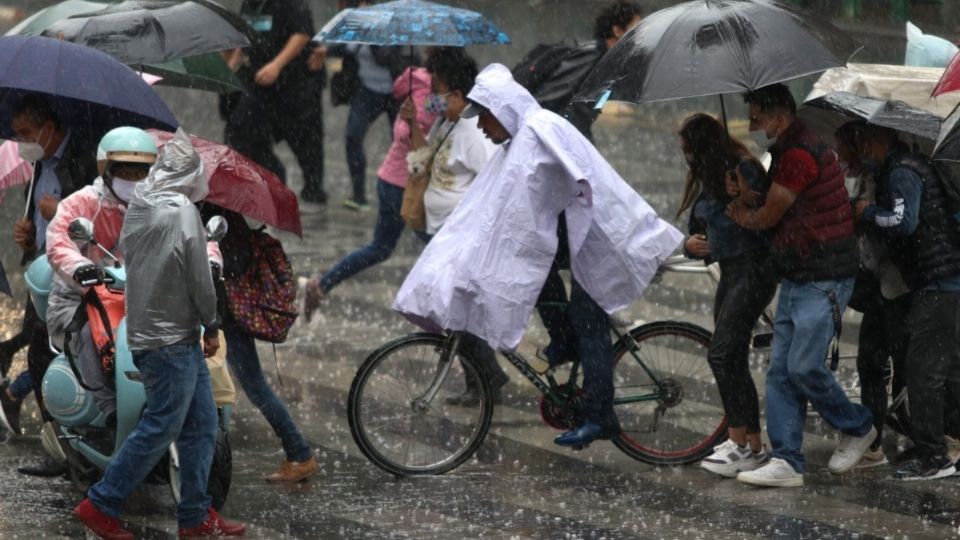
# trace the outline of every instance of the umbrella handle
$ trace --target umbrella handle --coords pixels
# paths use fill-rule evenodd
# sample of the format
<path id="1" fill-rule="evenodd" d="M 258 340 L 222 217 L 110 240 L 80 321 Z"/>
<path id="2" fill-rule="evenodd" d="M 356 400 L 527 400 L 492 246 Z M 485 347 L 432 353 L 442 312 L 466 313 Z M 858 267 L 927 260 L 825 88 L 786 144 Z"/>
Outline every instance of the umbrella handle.
<path id="1" fill-rule="evenodd" d="M 34 174 L 29 184 L 24 212 L 23 219 L 27 219 L 35 185 L 36 181 L 36 169 L 34 163 Z"/>
<path id="2" fill-rule="evenodd" d="M 413 80 L 414 58 L 414 47 L 411 43 L 410 48 L 410 61 L 411 61 L 409 69 L 409 90 L 408 97 L 412 102 Z"/>

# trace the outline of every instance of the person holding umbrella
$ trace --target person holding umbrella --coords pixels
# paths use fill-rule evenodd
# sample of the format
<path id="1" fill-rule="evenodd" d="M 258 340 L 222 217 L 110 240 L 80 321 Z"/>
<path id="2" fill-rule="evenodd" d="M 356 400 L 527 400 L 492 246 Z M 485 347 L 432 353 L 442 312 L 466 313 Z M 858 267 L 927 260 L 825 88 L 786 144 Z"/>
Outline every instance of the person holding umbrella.
<path id="1" fill-rule="evenodd" d="M 780 293 L 775 320 L 771 362 L 766 378 L 767 427 L 773 456 L 768 464 L 756 470 L 738 473 L 737 479 L 743 483 L 774 487 L 802 487 L 805 462 L 801 446 L 808 401 L 829 425 L 841 432 L 837 447 L 827 468 L 836 475 L 854 468 L 877 436 L 869 409 L 851 402 L 823 361 L 833 341 L 833 360 L 839 358 L 836 342 L 840 333 L 841 317 L 851 295 L 858 262 L 852 211 L 844 184 L 844 175 L 834 151 L 796 117 L 796 104 L 787 86 L 775 83 L 747 94 L 744 101 L 749 105 L 750 135 L 756 144 L 774 157 L 768 172 L 770 187 L 764 204 L 756 209 L 750 207 L 756 196 L 740 175 L 728 181 L 728 193 L 737 198 L 725 210 L 730 219 L 748 230 L 771 230 L 773 262 L 780 276 Z"/>
<path id="2" fill-rule="evenodd" d="M 48 99 L 37 94 L 25 94 L 12 111 L 10 128 L 16 136 L 19 157 L 34 164 L 34 177 L 26 190 L 27 206 L 24 215 L 14 226 L 14 240 L 23 251 L 22 264 L 26 264 L 46 251 L 46 234 L 48 226 L 57 211 L 59 201 L 92 182 L 96 175 L 94 151 L 88 144 L 88 137 L 83 133 L 63 127 L 56 110 Z M 27 359 L 29 378 L 45 421 L 51 421 L 44 410 L 40 386 L 47 367 L 54 357 L 49 348 L 46 324 L 37 314 L 32 302 L 28 297 L 24 316 L 23 331 L 29 340 Z M 19 411 L 26 388 L 26 377 L 18 377 L 20 392 L 4 387 L 2 400 L 6 422 L 19 430 Z M 41 463 L 18 468 L 21 473 L 36 476 L 56 476 L 65 472 L 65 468 L 46 457 Z"/>
<path id="3" fill-rule="evenodd" d="M 275 173 L 282 181 L 286 179 L 285 169 L 272 149 L 275 143 L 284 140 L 291 146 L 302 172 L 304 183 L 300 196 L 304 201 L 326 204 L 327 196 L 323 184 L 324 175 L 322 90 L 325 83 L 325 73 L 310 71 L 307 61 L 311 53 L 307 46 L 314 31 L 312 13 L 306 0 L 245 0 L 240 10 L 256 33 L 253 45 L 243 53 L 239 49 L 230 54 L 229 64 L 234 68 L 245 67 L 240 73 L 246 73 L 250 91 L 241 95 L 228 112 L 225 136 L 227 144 Z"/>
<path id="4" fill-rule="evenodd" d="M 869 230 L 879 232 L 885 239 L 890 256 L 913 291 L 906 320 L 907 343 L 907 383 L 913 440 L 916 445 L 917 456 L 898 467 L 893 477 L 902 480 L 928 480 L 950 476 L 956 472 L 956 465 L 948 456 L 945 441 L 945 409 L 957 410 L 960 405 L 960 230 L 955 216 L 951 212 L 942 177 L 925 156 L 910 153 L 893 129 L 867 124 L 864 128 L 860 153 L 862 166 L 874 174 L 877 181 L 876 203 L 858 201 L 855 207 L 857 217 Z"/>

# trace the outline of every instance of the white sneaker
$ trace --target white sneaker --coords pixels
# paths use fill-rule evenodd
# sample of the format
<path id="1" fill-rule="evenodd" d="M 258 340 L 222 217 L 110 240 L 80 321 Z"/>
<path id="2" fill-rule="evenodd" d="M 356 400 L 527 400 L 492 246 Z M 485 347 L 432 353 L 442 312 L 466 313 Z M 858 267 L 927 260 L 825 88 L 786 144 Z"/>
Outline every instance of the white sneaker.
<path id="1" fill-rule="evenodd" d="M 701 461 L 701 468 L 724 477 L 733 478 L 740 472 L 754 470 L 765 464 L 769 459 L 769 454 L 762 450 L 756 454 L 748 447 L 741 447 L 730 439 L 714 448 L 714 453 Z"/>
<path id="2" fill-rule="evenodd" d="M 861 459 L 854 468 L 858 470 L 863 469 L 867 469 L 885 465 L 887 465 L 889 462 L 882 448 L 878 448 L 875 450 L 867 450 L 863 455 Z"/>
<path id="3" fill-rule="evenodd" d="M 784 460 L 779 458 L 772 458 L 766 465 L 755 470 L 751 471 L 742 472 L 737 475 L 737 481 L 744 483 L 758 486 L 773 487 L 800 487 L 804 485 L 803 475 L 796 472 L 790 464 Z"/>
<path id="4" fill-rule="evenodd" d="M 833 474 L 842 474 L 854 468 L 860 461 L 864 454 L 875 441 L 877 433 L 875 428 L 871 426 L 870 431 L 863 436 L 859 437 L 852 436 L 841 433 L 836 449 L 829 461 L 828 468 Z"/>

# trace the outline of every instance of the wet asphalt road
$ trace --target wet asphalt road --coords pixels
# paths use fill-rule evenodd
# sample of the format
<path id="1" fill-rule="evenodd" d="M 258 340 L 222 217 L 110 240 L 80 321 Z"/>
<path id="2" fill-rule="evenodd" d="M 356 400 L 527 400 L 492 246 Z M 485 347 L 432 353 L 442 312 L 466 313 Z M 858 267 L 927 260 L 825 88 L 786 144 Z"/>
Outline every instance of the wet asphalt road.
<path id="1" fill-rule="evenodd" d="M 264 368 L 316 451 L 322 470 L 312 481 L 292 486 L 266 485 L 261 478 L 277 466 L 283 456 L 269 426 L 245 398 L 241 398 L 232 431 L 235 477 L 224 515 L 248 523 L 250 538 L 770 538 L 943 538 L 956 536 L 960 525 L 960 478 L 913 484 L 893 483 L 889 467 L 838 479 L 824 468 L 834 443 L 815 417 L 809 421 L 806 440 L 810 466 L 804 489 L 762 490 L 715 478 L 695 467 L 654 468 L 628 458 L 606 442 L 580 452 L 564 451 L 551 443 L 557 433 L 543 424 L 536 409 L 537 392 L 514 372 L 504 405 L 496 408 L 493 429 L 475 459 L 443 477 L 397 480 L 369 464 L 353 444 L 346 421 L 345 401 L 350 382 L 362 359 L 382 342 L 414 329 L 386 308 L 419 251 L 419 241 L 405 233 L 395 257 L 335 289 L 311 323 L 299 321 L 287 343 L 277 347 L 281 387 L 270 346 L 260 346 Z M 17 475 L 13 469 L 40 454 L 35 415 L 27 422 L 28 436 L 0 445 L 0 538 L 82 538 L 85 532 L 68 514 L 82 496 L 67 479 L 35 479 Z M 306 234 L 302 240 L 281 233 L 298 273 L 327 269 L 337 258 L 369 238 L 373 214 L 356 214 L 332 204 L 327 208 L 304 203 L 302 210 Z M 662 159 L 646 159 L 642 176 L 621 153 L 618 165 L 640 190 L 661 210 L 666 210 L 679 180 L 674 156 L 665 152 L 674 141 L 671 135 L 643 128 L 640 120 L 629 123 L 607 122 L 600 132 L 600 148 L 610 148 L 627 136 L 643 140 L 646 148 L 664 150 Z M 629 311 L 637 322 L 673 318 L 709 325 L 710 283 L 704 277 L 672 274 Z M 151 485 L 138 493 L 127 508 L 127 523 L 144 538 L 173 538 L 176 531 L 172 501 L 165 487 Z M 527 353 L 544 344 L 544 333 L 535 320 L 521 349 Z M 328 178 L 332 185 L 343 162 L 331 156 Z M 762 360 L 756 361 L 756 379 L 762 382 Z M 855 335 L 856 318 L 848 317 L 851 330 L 843 335 Z M 892 452 L 897 439 L 889 437 L 886 444 Z M 25 412 L 35 413 L 31 399 Z"/>
<path id="2" fill-rule="evenodd" d="M 422 246 L 407 233 L 393 258 L 338 287 L 311 323 L 298 322 L 288 343 L 276 347 L 279 375 L 269 345 L 259 348 L 264 369 L 315 450 L 322 471 L 310 481 L 292 486 L 266 485 L 261 478 L 277 467 L 284 456 L 269 426 L 245 398 L 240 399 L 231 432 L 234 454 L 234 480 L 224 515 L 248 524 L 248 538 L 376 538 L 454 539 L 465 538 L 667 538 L 938 538 L 960 537 L 960 477 L 927 483 L 893 483 L 888 467 L 838 478 L 825 471 L 835 441 L 815 416 L 808 421 L 806 440 L 809 468 L 803 489 L 761 490 L 713 477 L 695 467 L 655 468 L 630 459 L 606 442 L 577 453 L 552 445 L 555 432 L 539 419 L 536 391 L 513 370 L 504 405 L 496 408 L 491 432 L 473 460 L 441 477 L 397 480 L 368 463 L 353 443 L 346 421 L 346 397 L 352 377 L 365 356 L 382 343 L 414 329 L 386 308 Z M 683 107 L 651 104 L 637 117 L 604 116 L 597 131 L 598 147 L 659 212 L 670 216 L 679 198 L 683 174 L 673 132 L 686 112 L 716 103 L 690 100 Z M 68 480 L 25 478 L 13 469 L 40 456 L 35 405 L 30 397 L 25 408 L 27 436 L 0 443 L 0 538 L 83 538 L 85 533 L 69 514 L 82 495 Z M 332 196 L 329 208 L 303 204 L 304 239 L 280 234 L 299 274 L 325 270 L 347 252 L 369 239 L 374 214 L 356 214 L 339 207 L 348 185 L 341 138 L 346 110 L 327 109 L 327 184 Z M 638 322 L 671 319 L 694 322 L 709 328 L 713 288 L 705 277 L 673 274 L 648 292 L 647 299 L 630 308 L 630 317 Z M 124 518 L 142 538 L 167 539 L 176 537 L 173 502 L 165 486 L 146 486 L 131 500 Z M 573 32 L 583 36 L 582 21 L 563 13 L 551 23 L 503 13 L 500 18 L 518 42 L 510 60 L 536 42 L 556 40 Z M 160 89 L 192 132 L 218 139 L 223 126 L 213 113 L 215 98 L 205 93 Z M 20 302 L 0 298 L 0 335 L 12 335 L 25 292 L 13 248 L 6 240 L 1 254 Z M 371 176 L 387 146 L 385 121 L 375 124 L 367 144 Z M 0 207 L 0 224 L 11 224 L 22 206 L 12 190 Z M 545 344 L 544 333 L 535 320 L 521 350 L 528 353 Z M 856 336 L 857 317 L 848 315 L 844 333 L 847 352 Z M 288 150 L 281 148 L 296 190 L 301 182 Z M 496 51 L 483 47 L 476 52 L 482 62 L 494 59 Z M 763 358 L 754 360 L 755 376 L 762 390 Z M 897 438 L 888 434 L 886 448 L 894 452 Z M 841 369 L 847 378 L 853 366 L 844 364 Z"/>

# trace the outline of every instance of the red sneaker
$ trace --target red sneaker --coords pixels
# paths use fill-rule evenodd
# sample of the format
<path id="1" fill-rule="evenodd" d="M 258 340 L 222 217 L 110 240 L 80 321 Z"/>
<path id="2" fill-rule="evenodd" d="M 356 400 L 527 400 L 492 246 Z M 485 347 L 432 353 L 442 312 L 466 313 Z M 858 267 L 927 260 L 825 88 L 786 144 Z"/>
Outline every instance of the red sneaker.
<path id="1" fill-rule="evenodd" d="M 105 540 L 134 540 L 134 534 L 122 527 L 120 520 L 109 516 L 100 511 L 88 498 L 84 498 L 78 506 L 73 511 L 74 516 L 79 520 L 90 530 Z"/>
<path id="2" fill-rule="evenodd" d="M 212 506 L 208 511 L 209 516 L 204 522 L 197 526 L 189 529 L 180 528 L 178 534 L 180 538 L 214 537 L 221 536 L 242 536 L 245 532 L 245 525 L 238 523 L 230 523 L 223 520 Z"/>

